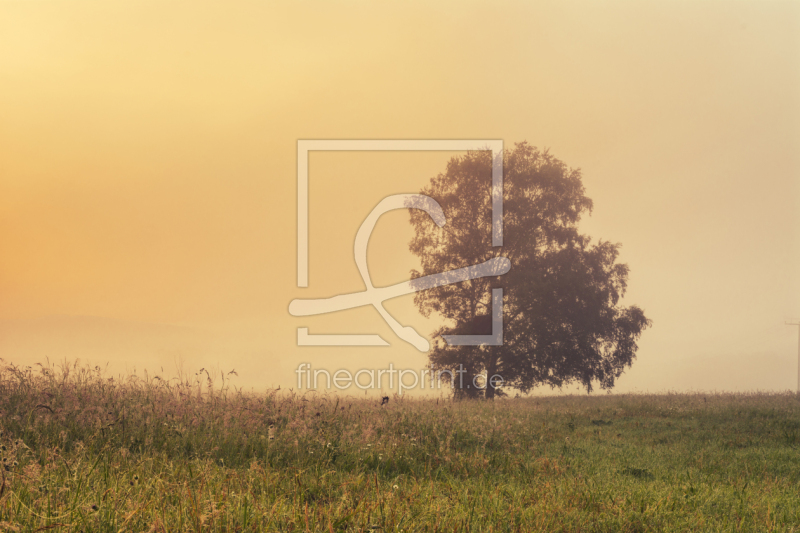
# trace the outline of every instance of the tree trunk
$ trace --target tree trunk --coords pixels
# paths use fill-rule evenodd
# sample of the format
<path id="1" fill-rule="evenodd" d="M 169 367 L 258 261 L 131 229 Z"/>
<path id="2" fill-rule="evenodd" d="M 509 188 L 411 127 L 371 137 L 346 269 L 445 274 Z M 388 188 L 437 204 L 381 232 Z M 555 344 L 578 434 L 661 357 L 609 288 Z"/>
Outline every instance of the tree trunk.
<path id="1" fill-rule="evenodd" d="M 495 388 L 491 386 L 491 380 L 492 376 L 496 374 L 497 368 L 497 360 L 493 357 L 486 366 L 486 373 L 485 396 L 486 400 L 492 400 L 496 397 L 496 392 Z"/>

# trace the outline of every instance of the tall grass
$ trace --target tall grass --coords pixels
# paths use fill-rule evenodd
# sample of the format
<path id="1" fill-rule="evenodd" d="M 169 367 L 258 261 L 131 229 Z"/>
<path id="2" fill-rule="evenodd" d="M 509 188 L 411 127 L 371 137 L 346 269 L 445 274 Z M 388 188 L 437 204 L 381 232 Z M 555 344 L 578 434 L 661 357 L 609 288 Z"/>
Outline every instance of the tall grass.
<path id="1" fill-rule="evenodd" d="M 493 531 L 800 531 L 800 400 L 794 394 L 694 394 L 579 396 L 455 402 L 443 398 L 418 400 L 394 397 L 390 402 L 275 390 L 256 395 L 231 388 L 231 376 L 205 371 L 168 380 L 159 376 L 109 378 L 100 370 L 73 365 L 20 368 L 5 363 L 0 370 L 0 422 L 3 466 L 0 493 L 0 531 Z"/>

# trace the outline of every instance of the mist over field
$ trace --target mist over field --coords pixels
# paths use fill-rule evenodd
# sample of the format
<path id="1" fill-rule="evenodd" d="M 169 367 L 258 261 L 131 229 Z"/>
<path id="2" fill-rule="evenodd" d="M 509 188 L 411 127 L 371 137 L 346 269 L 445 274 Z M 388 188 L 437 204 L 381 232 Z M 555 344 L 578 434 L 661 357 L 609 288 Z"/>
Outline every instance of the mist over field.
<path id="1" fill-rule="evenodd" d="M 419 191 L 464 152 L 312 152 L 309 157 L 309 288 L 297 288 L 297 142 L 301 139 L 500 139 L 508 150 L 524 140 L 579 170 L 593 210 L 578 223 L 581 233 L 621 245 L 619 261 L 631 267 L 623 305 L 639 305 L 654 323 L 641 336 L 633 365 L 618 379 L 614 391 L 782 391 L 796 388 L 797 327 L 783 324 L 800 318 L 800 96 L 798 7 L 794 2 L 606 3 L 571 2 L 381 6 L 350 3 L 322 6 L 142 2 L 111 5 L 82 2 L 7 2 L 0 6 L 0 312 L 0 356 L 21 366 L 78 359 L 118 375 L 138 370 L 173 377 L 178 367 L 236 369 L 238 386 L 256 390 L 296 384 L 295 368 L 303 362 L 328 370 L 396 367 L 420 369 L 428 357 L 397 338 L 374 309 L 362 308 L 305 318 L 288 315 L 289 301 L 364 290 L 352 256 L 357 227 L 386 195 Z M 378 221 L 367 253 L 375 285 L 402 283 L 420 263 L 407 247 L 414 234 L 406 213 L 391 212 Z M 298 327 L 314 333 L 381 335 L 391 347 L 326 348 L 297 346 Z M 442 319 L 421 317 L 410 295 L 386 302 L 388 312 L 429 338 Z"/>
<path id="2" fill-rule="evenodd" d="M 627 533 L 709 531 L 800 532 L 800 3 L 791 1 L 546 1 L 333 2 L 37 0 L 0 2 L 0 531 L 65 533 L 282 532 L 320 533 L 459 532 Z"/>

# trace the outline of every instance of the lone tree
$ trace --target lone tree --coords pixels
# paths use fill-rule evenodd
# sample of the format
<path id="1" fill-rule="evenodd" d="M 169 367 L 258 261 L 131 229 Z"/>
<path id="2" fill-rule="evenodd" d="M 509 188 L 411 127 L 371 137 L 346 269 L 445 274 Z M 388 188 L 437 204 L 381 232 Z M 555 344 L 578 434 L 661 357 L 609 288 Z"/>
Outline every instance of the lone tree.
<path id="1" fill-rule="evenodd" d="M 475 398 L 483 392 L 473 386 L 473 378 L 480 374 L 503 377 L 503 386 L 526 392 L 539 385 L 558 387 L 577 381 L 591 393 L 595 381 L 608 390 L 635 358 L 638 337 L 651 323 L 638 306 L 623 307 L 618 304 L 626 289 L 629 266 L 616 263 L 620 245 L 604 241 L 592 244 L 589 236 L 579 234 L 577 226 L 582 214 L 592 211 L 592 201 L 585 196 L 579 169 L 571 169 L 556 158 L 523 142 L 504 152 L 504 210 L 503 247 L 492 247 L 491 156 L 488 151 L 473 151 L 449 161 L 446 172 L 435 177 L 421 193 L 438 200 L 448 220 L 440 229 L 424 211 L 411 209 L 411 222 L 416 232 L 409 249 L 421 259 L 422 272 L 413 270 L 412 278 L 444 272 L 502 256 L 511 260 L 511 269 L 506 275 L 476 279 L 417 292 L 414 301 L 425 317 L 437 312 L 448 324 L 434 332 L 434 342 L 429 357 L 437 369 L 464 370 L 462 382 L 456 377 L 456 395 Z M 503 287 L 503 346 L 448 346 L 441 335 L 491 334 L 491 289 Z M 490 399 L 503 391 L 486 385 L 485 396 Z"/>

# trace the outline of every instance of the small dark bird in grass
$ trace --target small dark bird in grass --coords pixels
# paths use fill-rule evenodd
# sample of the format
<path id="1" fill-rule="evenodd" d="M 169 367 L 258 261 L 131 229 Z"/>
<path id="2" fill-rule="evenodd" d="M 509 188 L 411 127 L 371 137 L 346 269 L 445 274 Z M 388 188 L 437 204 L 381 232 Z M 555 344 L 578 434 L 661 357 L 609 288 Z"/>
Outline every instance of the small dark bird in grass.
<path id="1" fill-rule="evenodd" d="M 381 406 L 387 404 L 388 404 L 389 400 L 389 396 L 383 396 L 381 402 Z"/>

